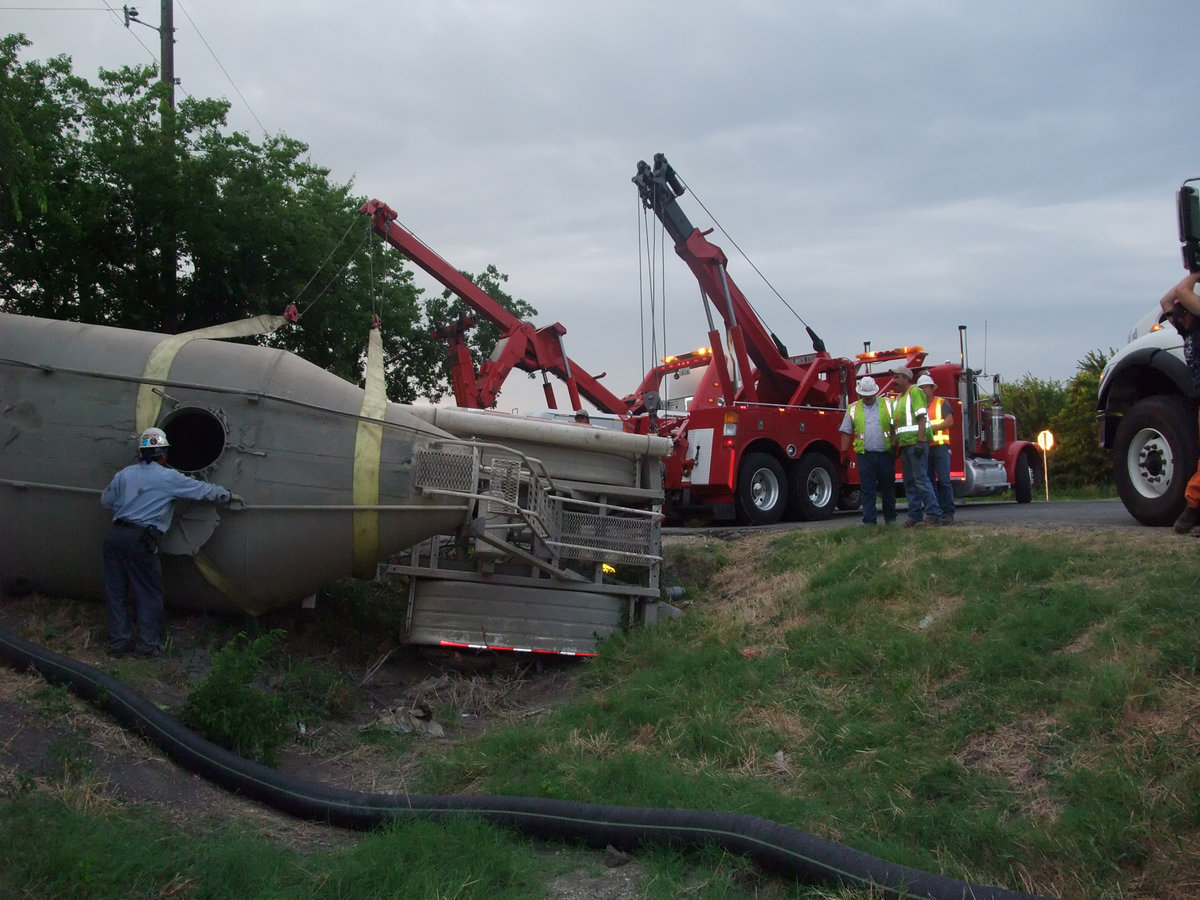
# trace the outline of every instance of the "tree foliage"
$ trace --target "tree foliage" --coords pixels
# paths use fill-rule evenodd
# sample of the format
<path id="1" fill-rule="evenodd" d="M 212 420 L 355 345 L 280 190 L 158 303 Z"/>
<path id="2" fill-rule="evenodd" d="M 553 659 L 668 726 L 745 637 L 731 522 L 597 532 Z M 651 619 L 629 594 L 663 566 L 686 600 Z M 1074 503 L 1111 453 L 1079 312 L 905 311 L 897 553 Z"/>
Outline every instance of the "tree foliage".
<path id="1" fill-rule="evenodd" d="M 351 380 L 358 380 L 367 333 L 376 315 L 382 320 L 389 394 L 393 400 L 440 399 L 448 389 L 444 348 L 430 336 L 430 322 L 441 310 L 423 311 L 418 289 L 400 254 L 384 249 L 358 211 L 364 200 L 309 159 L 307 145 L 279 133 L 256 145 L 244 133 L 227 131 L 228 101 L 188 98 L 171 109 L 154 70 L 145 66 L 100 72 L 96 85 L 72 74 L 69 57 L 22 63 L 18 54 L 30 44 L 22 35 L 7 35 L 0 44 L 0 311 L 173 333 L 263 313 L 281 314 L 293 301 L 302 313 L 299 323 L 266 340 Z M 490 353 L 495 334 L 482 329 L 473 339 L 478 352 Z M 537 311 L 504 293 L 501 303 L 527 317 Z M 481 278 L 498 287 L 506 278 L 491 265 Z"/>
<path id="2" fill-rule="evenodd" d="M 1041 430 L 1050 430 L 1056 439 L 1048 461 L 1052 483 L 1069 486 L 1102 485 L 1110 480 L 1112 462 L 1110 454 L 1098 446 L 1096 422 L 1096 408 L 1100 377 L 1104 367 L 1114 350 L 1106 352 L 1091 350 L 1077 365 L 1076 373 L 1065 386 L 1056 381 L 1038 379 L 1028 373 L 1016 382 L 1001 385 L 1001 396 L 1005 410 L 1016 415 L 1019 437 L 1032 441 Z"/>
<path id="3" fill-rule="evenodd" d="M 1112 459 L 1110 453 L 1099 446 L 1096 421 L 1099 381 L 1105 365 L 1115 351 L 1111 349 L 1107 352 L 1092 349 L 1077 365 L 1077 372 L 1067 384 L 1061 407 L 1051 419 L 1050 430 L 1054 433 L 1056 442 L 1050 464 L 1050 476 L 1061 484 L 1079 486 L 1103 484 L 1111 480 Z"/>
<path id="4" fill-rule="evenodd" d="M 1018 438 L 1031 440 L 1041 431 L 1047 429 L 1056 414 L 1061 410 L 1065 397 L 1065 389 L 1058 381 L 1038 379 L 1027 372 L 1020 380 L 1010 383 L 1002 383 L 1000 388 L 1001 402 L 1006 412 L 1013 414 L 1016 418 Z"/>

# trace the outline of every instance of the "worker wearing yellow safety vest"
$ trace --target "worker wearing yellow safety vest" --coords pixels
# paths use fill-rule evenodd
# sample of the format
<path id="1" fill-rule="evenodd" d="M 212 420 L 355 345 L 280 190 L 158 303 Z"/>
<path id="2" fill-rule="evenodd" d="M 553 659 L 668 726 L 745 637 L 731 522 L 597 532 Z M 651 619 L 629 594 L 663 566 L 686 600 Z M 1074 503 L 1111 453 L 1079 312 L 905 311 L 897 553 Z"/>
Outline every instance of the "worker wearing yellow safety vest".
<path id="1" fill-rule="evenodd" d="M 877 521 L 876 496 L 881 495 L 885 524 L 892 524 L 896 518 L 893 421 L 891 408 L 886 398 L 880 403 L 878 383 L 870 376 L 864 376 L 855 384 L 859 399 L 850 404 L 840 426 L 842 454 L 847 453 L 852 441 L 856 457 L 855 461 L 859 472 L 863 525 L 875 525 Z"/>
<path id="2" fill-rule="evenodd" d="M 908 503 L 908 515 L 904 526 L 941 525 L 941 510 L 929 479 L 926 456 L 928 442 L 926 398 L 922 390 L 914 386 L 912 371 L 905 367 L 898 367 L 890 371 L 894 378 L 897 396 L 893 402 L 893 425 L 899 446 L 905 492 Z"/>
<path id="3" fill-rule="evenodd" d="M 924 393 L 927 404 L 927 424 L 930 434 L 930 444 L 927 456 L 927 472 L 941 511 L 941 525 L 953 525 L 955 509 L 953 488 L 950 478 L 951 463 L 950 428 L 955 420 L 950 402 L 935 395 L 936 385 L 929 373 L 925 371 L 915 383 Z"/>

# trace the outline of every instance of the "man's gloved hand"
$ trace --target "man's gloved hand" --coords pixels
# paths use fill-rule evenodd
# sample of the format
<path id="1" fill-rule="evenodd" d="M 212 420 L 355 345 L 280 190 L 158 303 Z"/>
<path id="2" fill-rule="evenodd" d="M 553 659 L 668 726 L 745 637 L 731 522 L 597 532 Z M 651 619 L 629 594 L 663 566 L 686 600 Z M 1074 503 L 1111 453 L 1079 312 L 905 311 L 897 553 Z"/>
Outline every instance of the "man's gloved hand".
<path id="1" fill-rule="evenodd" d="M 914 448 L 914 456 L 921 459 L 924 455 L 926 450 L 927 444 L 926 442 L 917 442 Z"/>

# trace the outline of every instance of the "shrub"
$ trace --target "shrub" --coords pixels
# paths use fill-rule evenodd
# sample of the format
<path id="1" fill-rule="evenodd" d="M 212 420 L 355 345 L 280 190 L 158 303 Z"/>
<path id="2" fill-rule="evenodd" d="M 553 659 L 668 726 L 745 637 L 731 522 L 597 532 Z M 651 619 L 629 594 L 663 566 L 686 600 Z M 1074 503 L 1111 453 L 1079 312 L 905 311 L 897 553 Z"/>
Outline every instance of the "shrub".
<path id="1" fill-rule="evenodd" d="M 214 655 L 212 673 L 191 692 L 179 711 L 179 719 L 208 739 L 241 755 L 271 765 L 275 764 L 276 752 L 288 736 L 286 708 L 282 698 L 257 688 L 253 684 L 268 650 L 283 637 L 284 631 L 276 629 L 252 640 L 242 631 Z"/>

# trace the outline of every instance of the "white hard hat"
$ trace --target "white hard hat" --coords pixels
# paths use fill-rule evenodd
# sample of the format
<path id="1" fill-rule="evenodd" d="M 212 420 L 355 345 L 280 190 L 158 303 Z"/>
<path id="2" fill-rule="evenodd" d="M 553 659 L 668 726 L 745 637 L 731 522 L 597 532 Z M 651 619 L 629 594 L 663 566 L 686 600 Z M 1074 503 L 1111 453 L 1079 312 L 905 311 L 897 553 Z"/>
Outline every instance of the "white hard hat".
<path id="1" fill-rule="evenodd" d="M 916 385 L 921 387 L 926 386 L 936 386 L 934 381 L 928 372 L 923 372 L 917 380 Z"/>
<path id="2" fill-rule="evenodd" d="M 156 427 L 151 427 L 144 430 L 141 434 L 139 440 L 139 447 L 143 450 L 165 450 L 170 446 L 167 436 L 163 430 Z"/>
<path id="3" fill-rule="evenodd" d="M 877 395 L 879 390 L 878 384 L 871 376 L 863 376 L 858 381 L 856 385 L 857 394 L 861 397 L 869 397 Z"/>

